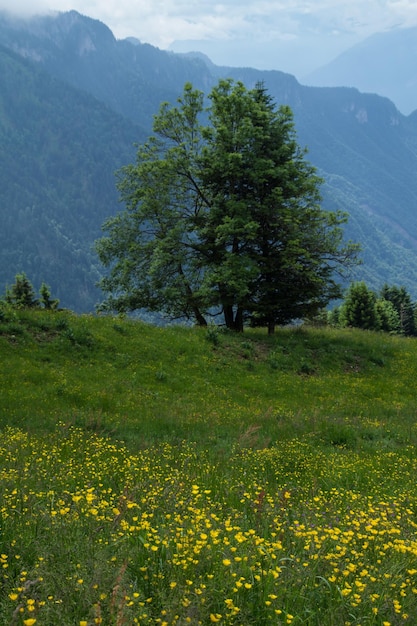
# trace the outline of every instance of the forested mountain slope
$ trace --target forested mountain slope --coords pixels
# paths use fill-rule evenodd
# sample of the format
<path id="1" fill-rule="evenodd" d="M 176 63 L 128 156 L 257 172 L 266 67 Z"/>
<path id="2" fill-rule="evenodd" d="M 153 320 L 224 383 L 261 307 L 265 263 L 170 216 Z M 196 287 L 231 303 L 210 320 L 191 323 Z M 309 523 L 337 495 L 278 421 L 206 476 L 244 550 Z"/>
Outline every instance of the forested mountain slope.
<path id="1" fill-rule="evenodd" d="M 1 170 L 0 213 L 3 226 L 0 233 L 0 286 L 12 281 L 15 273 L 23 270 L 35 281 L 46 280 L 64 305 L 79 310 L 91 310 L 99 296 L 94 286 L 101 267 L 90 249 L 104 219 L 118 209 L 114 170 L 134 159 L 134 144 L 142 141 L 151 130 L 152 118 L 163 99 L 174 103 L 187 80 L 207 92 L 220 76 L 242 80 L 249 88 L 261 80 L 278 104 L 289 104 L 293 110 L 300 144 L 308 147 L 310 160 L 324 178 L 323 194 L 325 207 L 347 210 L 350 216 L 346 235 L 362 243 L 364 263 L 353 277 L 365 279 L 373 288 L 386 282 L 405 285 L 417 298 L 417 115 L 403 116 L 388 99 L 346 88 L 319 88 L 300 85 L 295 78 L 282 72 L 217 67 L 196 55 L 176 55 L 133 40 L 117 41 L 105 25 L 72 12 L 26 21 L 0 17 L 0 42 L 3 46 L 0 56 L 0 164 Z"/>
<path id="2" fill-rule="evenodd" d="M 141 130 L 90 96 L 54 79 L 1 46 L 0 51 L 0 73 L 2 84 L 0 93 L 0 283 L 2 287 L 12 282 L 16 272 L 25 271 L 38 288 L 43 279 L 52 286 L 53 291 L 60 299 L 62 305 L 80 310 L 90 310 L 101 296 L 95 286 L 99 275 L 98 262 L 91 249 L 94 239 L 100 235 L 100 226 L 104 219 L 118 208 L 118 197 L 115 187 L 114 171 L 135 156 L 132 141 L 143 137 Z"/>

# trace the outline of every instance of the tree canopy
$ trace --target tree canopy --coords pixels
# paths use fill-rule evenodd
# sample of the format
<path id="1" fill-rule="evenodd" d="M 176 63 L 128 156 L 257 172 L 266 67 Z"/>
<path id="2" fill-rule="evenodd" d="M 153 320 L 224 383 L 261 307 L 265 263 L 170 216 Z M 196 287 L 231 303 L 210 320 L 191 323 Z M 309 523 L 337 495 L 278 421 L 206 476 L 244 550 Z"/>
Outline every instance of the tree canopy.
<path id="1" fill-rule="evenodd" d="M 136 162 L 119 171 L 118 188 L 126 208 L 103 224 L 107 235 L 96 242 L 97 253 L 109 272 L 100 283 L 108 295 L 103 307 L 120 311 L 131 311 L 141 308 L 161 312 L 173 317 L 193 319 L 198 324 L 205 325 L 209 316 L 223 314 L 226 327 L 241 331 L 245 321 L 255 325 L 267 325 L 271 334 L 275 326 L 316 312 L 341 293 L 335 279 L 336 273 L 356 261 L 357 245 L 343 242 L 342 224 L 346 221 L 346 214 L 321 210 L 319 189 L 322 182 L 297 143 L 292 112 L 288 106 L 276 107 L 262 83 L 249 90 L 240 82 L 221 79 L 209 94 L 207 107 L 202 92 L 187 84 L 175 107 L 164 102 L 154 120 L 154 134 L 138 149 Z"/>
<path id="2" fill-rule="evenodd" d="M 363 281 L 351 283 L 341 304 L 328 314 L 328 322 L 332 325 L 343 327 L 349 326 L 369 330 L 397 333 L 407 336 L 417 336 L 417 306 L 404 286 L 400 286 L 384 284 L 379 293 L 374 292 Z"/>
<path id="3" fill-rule="evenodd" d="M 42 282 L 39 292 L 41 299 L 37 298 L 33 285 L 24 272 L 15 275 L 15 282 L 11 287 L 7 287 L 4 299 L 0 298 L 0 304 L 3 302 L 9 306 L 16 309 L 43 308 L 50 310 L 56 310 L 59 304 L 59 299 L 51 299 L 51 294 L 50 287 L 44 282 Z"/>

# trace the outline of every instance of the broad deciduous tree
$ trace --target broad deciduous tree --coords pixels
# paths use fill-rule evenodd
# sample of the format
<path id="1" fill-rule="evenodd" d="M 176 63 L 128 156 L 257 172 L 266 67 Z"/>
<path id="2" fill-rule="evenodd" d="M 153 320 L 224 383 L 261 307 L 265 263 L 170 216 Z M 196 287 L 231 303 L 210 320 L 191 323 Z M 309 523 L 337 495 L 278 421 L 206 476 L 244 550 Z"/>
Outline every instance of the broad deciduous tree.
<path id="1" fill-rule="evenodd" d="M 105 305 L 116 310 L 148 309 L 179 317 L 188 317 L 203 325 L 209 314 L 223 313 L 226 327 L 242 331 L 245 319 L 256 325 L 267 325 L 270 333 L 279 324 L 314 313 L 340 294 L 334 273 L 355 260 L 357 249 L 353 244 L 343 245 L 341 227 L 347 216 L 321 210 L 319 189 L 322 181 L 305 158 L 305 152 L 297 144 L 291 110 L 287 106 L 276 107 L 261 83 L 249 91 L 242 83 L 222 79 L 209 95 L 209 107 L 204 109 L 204 95 L 187 84 L 177 106 L 162 105 L 154 121 L 154 135 L 138 150 L 136 163 L 125 167 L 120 173 L 118 187 L 127 208 L 104 224 L 108 234 L 96 243 L 100 259 L 110 270 L 100 285 L 108 295 Z"/>

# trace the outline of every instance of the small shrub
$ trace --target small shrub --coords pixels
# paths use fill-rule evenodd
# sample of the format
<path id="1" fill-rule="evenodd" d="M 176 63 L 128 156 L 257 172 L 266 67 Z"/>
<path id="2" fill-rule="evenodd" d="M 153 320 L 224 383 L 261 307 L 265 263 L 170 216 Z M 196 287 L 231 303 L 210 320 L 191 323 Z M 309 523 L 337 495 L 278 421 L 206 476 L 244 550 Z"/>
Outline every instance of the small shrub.
<path id="1" fill-rule="evenodd" d="M 218 346 L 220 342 L 219 331 L 217 327 L 218 326 L 212 325 L 207 328 L 206 337 L 207 341 L 209 341 L 214 346 Z"/>
<path id="2" fill-rule="evenodd" d="M 61 331 L 68 330 L 69 326 L 68 321 L 65 317 L 61 317 L 56 321 L 56 325 L 55 326 L 58 331 Z"/>
<path id="3" fill-rule="evenodd" d="M 10 287 L 6 287 L 5 302 L 15 309 L 24 309 L 43 308 L 47 310 L 57 310 L 60 300 L 51 298 L 51 291 L 48 285 L 42 282 L 39 292 L 41 297 L 40 300 L 36 297 L 34 287 L 24 272 L 15 275 L 15 283 Z"/>
<path id="4" fill-rule="evenodd" d="M 167 376 L 166 372 L 162 370 L 158 370 L 155 375 L 156 380 L 160 382 L 164 382 L 167 380 Z"/>
<path id="5" fill-rule="evenodd" d="M 43 281 L 39 292 L 41 296 L 41 303 L 45 309 L 50 310 L 57 310 L 59 303 L 59 299 L 51 299 L 51 292 L 49 287 Z"/>
<path id="6" fill-rule="evenodd" d="M 0 300 L 0 323 L 5 323 L 16 320 L 16 314 L 10 306 L 5 303 L 7 302 L 1 302 Z"/>
<path id="7" fill-rule="evenodd" d="M 254 347 L 252 342 L 248 341 L 243 341 L 242 344 L 242 348 L 247 351 L 251 353 L 255 352 L 254 351 Z"/>
<path id="8" fill-rule="evenodd" d="M 303 375 L 309 376 L 315 374 L 316 371 L 314 366 L 310 363 L 306 361 L 303 361 L 300 366 L 298 370 L 298 374 Z"/>
<path id="9" fill-rule="evenodd" d="M 269 367 L 273 370 L 277 370 L 280 366 L 280 362 L 279 357 L 276 352 L 271 352 L 268 357 L 268 363 Z"/>
<path id="10" fill-rule="evenodd" d="M 63 334 L 64 337 L 69 340 L 72 345 L 79 347 L 83 347 L 92 348 L 94 343 L 94 339 L 91 333 L 87 329 L 77 328 L 75 331 L 72 327 L 67 327 Z"/>
<path id="11" fill-rule="evenodd" d="M 5 323 L 0 323 L 0 334 L 8 336 L 13 338 L 17 336 L 24 336 L 26 333 L 25 328 L 17 321 L 12 320 Z"/>
<path id="12" fill-rule="evenodd" d="M 340 448 L 351 449 L 355 449 L 357 444 L 357 436 L 353 427 L 336 420 L 325 423 L 323 426 L 320 433 L 320 439 L 325 445 L 329 445 Z"/>
<path id="13" fill-rule="evenodd" d="M 113 329 L 117 332 L 122 335 L 126 335 L 127 333 L 126 327 L 116 323 L 113 324 Z"/>

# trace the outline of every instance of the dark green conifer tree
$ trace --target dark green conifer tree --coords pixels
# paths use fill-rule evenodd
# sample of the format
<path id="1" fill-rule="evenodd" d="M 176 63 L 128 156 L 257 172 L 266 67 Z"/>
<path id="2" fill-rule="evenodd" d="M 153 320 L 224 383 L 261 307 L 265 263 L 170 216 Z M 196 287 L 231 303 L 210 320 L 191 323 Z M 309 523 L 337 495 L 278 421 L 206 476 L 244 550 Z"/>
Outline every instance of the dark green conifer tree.
<path id="1" fill-rule="evenodd" d="M 381 297 L 385 300 L 391 302 L 398 314 L 400 322 L 400 331 L 407 336 L 417 336 L 417 328 L 415 316 L 416 306 L 412 301 L 410 295 L 404 287 L 392 286 L 385 284 L 381 290 Z"/>
<path id="2" fill-rule="evenodd" d="M 369 330 L 380 330 L 380 320 L 376 304 L 377 299 L 375 293 L 366 286 L 365 282 L 361 281 L 351 284 L 345 297 L 341 313 L 344 325 Z"/>
<path id="3" fill-rule="evenodd" d="M 24 272 L 16 275 L 14 284 L 6 289 L 5 301 L 13 307 L 21 309 L 26 308 L 33 308 L 39 306 L 39 301 L 36 297 L 35 291 L 31 283 Z"/>

